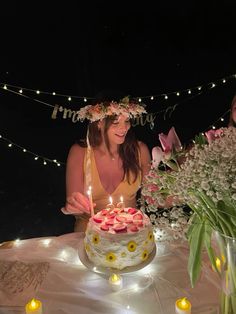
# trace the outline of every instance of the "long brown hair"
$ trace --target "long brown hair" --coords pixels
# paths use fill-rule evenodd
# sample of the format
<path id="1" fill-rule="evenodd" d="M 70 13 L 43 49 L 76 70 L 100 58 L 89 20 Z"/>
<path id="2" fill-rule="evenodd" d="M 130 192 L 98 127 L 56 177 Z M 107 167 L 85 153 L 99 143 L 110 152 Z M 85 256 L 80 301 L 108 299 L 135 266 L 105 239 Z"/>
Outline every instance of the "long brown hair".
<path id="1" fill-rule="evenodd" d="M 134 181 L 137 179 L 138 175 L 141 170 L 139 159 L 139 146 L 133 130 L 131 126 L 126 135 L 125 140 L 119 147 L 118 152 L 123 164 L 124 173 L 127 177 L 129 184 L 131 184 L 131 172 L 134 177 Z M 89 142 L 92 147 L 98 147 L 102 142 L 102 136 L 101 131 L 98 127 L 98 121 L 89 124 L 88 126 Z M 114 116 L 109 116 L 104 119 L 104 136 L 105 144 L 109 152 L 111 155 L 109 142 L 107 132 L 113 121 L 118 117 Z M 82 146 L 86 146 L 86 142 L 85 139 L 82 143 Z"/>
<path id="2" fill-rule="evenodd" d="M 230 113 L 228 126 L 236 126 L 236 121 L 233 120 L 233 107 L 236 102 L 236 93 L 235 96 L 233 98 L 230 109 Z"/>

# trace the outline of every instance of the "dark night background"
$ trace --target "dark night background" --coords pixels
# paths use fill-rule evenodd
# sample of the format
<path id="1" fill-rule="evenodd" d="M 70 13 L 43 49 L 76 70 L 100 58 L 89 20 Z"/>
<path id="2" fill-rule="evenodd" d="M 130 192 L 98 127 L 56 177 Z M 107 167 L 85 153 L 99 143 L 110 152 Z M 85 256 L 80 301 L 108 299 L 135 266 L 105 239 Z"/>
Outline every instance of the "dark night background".
<path id="1" fill-rule="evenodd" d="M 219 122 L 219 118 L 229 109 L 231 101 L 236 91 L 236 46 L 236 1 L 158 1 L 145 3 L 104 1 L 87 1 L 84 5 L 79 1 L 67 1 L 62 4 L 55 2 L 45 3 L 41 1 L 21 2 L 8 1 L 1 4 L 0 17 L 1 34 L 0 43 L 0 135 L 38 155 L 65 162 L 68 151 L 75 139 L 83 137 L 85 133 L 85 125 L 60 118 L 51 120 L 52 108 L 33 100 L 33 98 L 52 105 L 57 103 L 65 107 L 78 108 L 84 105 L 83 101 L 73 96 L 93 97 L 100 91 L 106 89 L 117 90 L 133 97 L 159 95 L 151 102 L 149 97 L 144 99 L 148 112 L 158 112 L 153 131 L 148 125 L 136 128 L 137 136 L 151 148 L 158 144 L 157 137 L 160 132 L 166 133 L 173 124 L 183 144 L 188 144 L 197 133 L 209 129 L 213 123 L 221 127 L 227 124 L 227 113 L 224 122 Z M 35 161 L 32 154 L 25 153 L 15 145 L 8 149 L 8 142 L 0 139 L 0 242 L 17 238 L 25 238 L 61 234 L 73 231 L 73 217 L 63 215 L 59 209 L 63 206 L 65 198 L 65 166 L 57 167 L 53 162 L 44 167 L 41 160 Z M 25 88 L 63 94 L 72 96 L 72 101 L 68 102 L 66 97 L 59 97 L 45 94 L 37 95 L 28 91 L 23 92 L 28 98 L 22 97 L 3 89 L 4 83 Z M 177 105 L 171 116 L 165 119 L 162 110 Z M 179 97 L 170 92 L 182 91 Z M 170 94 L 167 101 L 161 94 Z M 197 86 L 203 86 L 200 94 L 197 90 Z M 190 96 L 187 92 L 188 88 L 193 92 Z M 210 88 L 212 83 L 216 84 L 216 88 Z M 226 83 L 221 82 L 226 77 Z"/>

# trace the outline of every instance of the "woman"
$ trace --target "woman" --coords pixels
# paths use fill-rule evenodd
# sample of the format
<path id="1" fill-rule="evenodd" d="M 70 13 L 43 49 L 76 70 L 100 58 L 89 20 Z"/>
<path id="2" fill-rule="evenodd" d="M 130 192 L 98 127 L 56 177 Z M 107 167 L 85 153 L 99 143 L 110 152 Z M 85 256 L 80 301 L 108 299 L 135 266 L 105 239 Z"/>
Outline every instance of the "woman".
<path id="1" fill-rule="evenodd" d="M 91 213 L 91 207 L 87 193 L 89 188 L 92 188 L 92 197 L 95 204 L 95 211 L 105 208 L 111 198 L 114 205 L 120 201 L 120 197 L 122 196 L 126 207 L 136 207 L 136 197 L 143 178 L 150 169 L 151 159 L 148 147 L 143 143 L 136 140 L 131 125 L 130 119 L 147 112 L 143 106 L 133 101 L 130 101 L 127 97 L 122 99 L 119 103 L 106 101 L 92 106 L 90 105 L 80 109 L 79 116 L 82 121 L 86 118 L 90 121 L 88 128 L 87 139 L 79 144 L 74 144 L 71 148 L 68 155 L 66 171 L 66 193 L 67 197 L 65 207 L 63 210 L 64 213 L 74 214 L 76 218 L 75 227 L 75 231 L 84 231 Z"/>

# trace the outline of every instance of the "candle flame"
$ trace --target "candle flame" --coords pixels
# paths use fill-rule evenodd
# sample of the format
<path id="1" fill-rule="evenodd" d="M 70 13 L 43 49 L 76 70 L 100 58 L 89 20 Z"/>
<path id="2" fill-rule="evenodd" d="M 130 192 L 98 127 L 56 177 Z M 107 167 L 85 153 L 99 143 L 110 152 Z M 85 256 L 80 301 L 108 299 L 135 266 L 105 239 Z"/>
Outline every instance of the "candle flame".
<path id="1" fill-rule="evenodd" d="M 217 256 L 216 261 L 216 266 L 219 271 L 221 271 L 221 262 L 219 258 Z"/>
<path id="2" fill-rule="evenodd" d="M 113 204 L 113 201 L 111 195 L 109 198 L 110 204 Z"/>
<path id="3" fill-rule="evenodd" d="M 123 196 L 120 196 L 120 201 L 123 202 Z"/>
<path id="4" fill-rule="evenodd" d="M 184 307 L 186 307 L 187 303 L 186 301 L 186 297 L 184 297 L 181 301 L 181 305 Z"/>
<path id="5" fill-rule="evenodd" d="M 31 306 L 34 310 L 36 308 L 36 304 L 35 299 L 32 299 L 30 303 Z"/>
<path id="6" fill-rule="evenodd" d="M 112 282 L 115 282 L 121 279 L 119 277 L 117 274 L 112 274 L 111 279 Z"/>
<path id="7" fill-rule="evenodd" d="M 176 303 L 178 308 L 182 310 L 189 310 L 191 308 L 191 304 L 187 299 L 185 296 L 184 298 L 177 300 L 177 301 Z"/>

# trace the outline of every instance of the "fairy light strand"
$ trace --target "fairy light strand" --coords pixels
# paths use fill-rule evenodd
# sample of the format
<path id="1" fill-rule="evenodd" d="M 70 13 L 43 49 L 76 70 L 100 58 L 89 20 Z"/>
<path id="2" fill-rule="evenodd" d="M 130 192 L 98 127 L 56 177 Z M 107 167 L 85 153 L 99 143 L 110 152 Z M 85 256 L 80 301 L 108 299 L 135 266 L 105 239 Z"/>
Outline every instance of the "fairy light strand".
<path id="1" fill-rule="evenodd" d="M 195 86 L 184 89 L 176 90 L 174 91 L 157 94 L 139 96 L 135 97 L 138 98 L 140 102 L 143 99 L 147 99 L 154 100 L 155 98 L 162 97 L 166 100 L 170 97 L 168 96 L 174 95 L 179 96 L 185 94 L 185 93 L 190 94 L 195 91 L 204 89 L 202 88 L 207 88 L 211 89 L 221 84 L 225 84 L 227 82 L 231 79 L 236 79 L 236 74 L 230 74 L 232 75 L 218 79 L 217 78 L 214 82 L 210 82 L 203 84 L 199 84 Z M 96 98 L 94 97 L 75 95 L 71 95 L 60 93 L 55 92 L 41 91 L 38 89 L 33 89 L 25 87 L 10 84 L 6 83 L 0 82 L 1 88 L 8 90 L 10 86 L 10 88 L 17 89 L 18 91 L 17 93 L 23 96 L 24 91 L 32 92 L 32 93 L 49 95 L 67 98 L 68 101 L 72 101 L 72 99 L 80 99 L 87 103 L 88 100 L 92 100 Z"/>
<path id="2" fill-rule="evenodd" d="M 43 156 L 39 154 L 37 154 L 31 151 L 16 143 L 15 143 L 9 139 L 1 135 L 0 136 L 0 143 L 3 141 L 7 143 L 8 148 L 13 148 L 15 147 L 20 150 L 24 153 L 28 154 L 34 157 L 34 160 L 38 161 L 42 161 L 43 165 L 47 165 L 48 163 L 52 163 L 59 167 L 63 165 L 65 165 L 65 163 L 57 160 L 58 159 L 51 159 L 47 157 Z"/>

